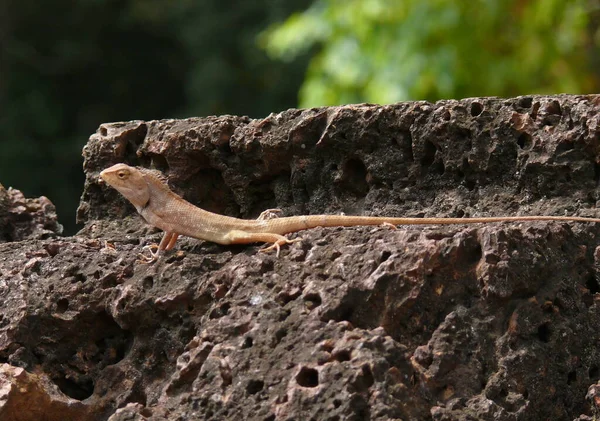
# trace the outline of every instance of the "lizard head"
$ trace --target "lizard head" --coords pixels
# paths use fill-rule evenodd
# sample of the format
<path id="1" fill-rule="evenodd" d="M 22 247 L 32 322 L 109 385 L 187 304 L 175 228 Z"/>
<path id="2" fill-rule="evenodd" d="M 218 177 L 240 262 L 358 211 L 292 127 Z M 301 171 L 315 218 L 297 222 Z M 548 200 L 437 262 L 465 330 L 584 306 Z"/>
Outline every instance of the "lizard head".
<path id="1" fill-rule="evenodd" d="M 120 163 L 112 166 L 104 170 L 100 173 L 100 178 L 118 191 L 134 205 L 138 211 L 145 207 L 150 198 L 150 194 L 148 185 L 141 171 L 128 165 Z"/>

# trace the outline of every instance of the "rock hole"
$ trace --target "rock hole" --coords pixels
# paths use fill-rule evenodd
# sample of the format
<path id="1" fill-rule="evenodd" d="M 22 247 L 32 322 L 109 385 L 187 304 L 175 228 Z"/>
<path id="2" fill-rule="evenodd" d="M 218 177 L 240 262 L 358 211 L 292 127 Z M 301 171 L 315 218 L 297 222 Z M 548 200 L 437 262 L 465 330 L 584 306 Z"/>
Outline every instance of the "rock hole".
<path id="1" fill-rule="evenodd" d="M 360 392 L 366 391 L 375 383 L 374 378 L 371 370 L 368 365 L 362 365 L 360 374 L 357 377 L 354 383 L 355 388 Z"/>
<path id="2" fill-rule="evenodd" d="M 387 250 L 385 250 L 381 253 L 380 260 L 380 264 L 387 261 L 391 256 L 392 255 L 391 251 Z"/>
<path id="3" fill-rule="evenodd" d="M 594 163 L 594 179 L 597 185 L 600 181 L 600 163 Z"/>
<path id="4" fill-rule="evenodd" d="M 273 414 L 271 414 L 265 418 L 264 421 L 275 421 L 276 419 L 275 415 Z"/>
<path id="5" fill-rule="evenodd" d="M 572 371 L 568 373 L 567 382 L 569 385 L 576 382 L 577 380 L 577 374 L 575 370 Z"/>
<path id="6" fill-rule="evenodd" d="M 423 152 L 423 156 L 420 161 L 422 167 L 428 167 L 432 165 L 435 159 L 436 152 L 437 150 L 434 144 L 429 141 L 426 140 L 424 143 Z"/>
<path id="7" fill-rule="evenodd" d="M 315 369 L 307 367 L 302 367 L 299 372 L 296 376 L 296 381 L 300 386 L 308 388 L 313 388 L 319 385 L 319 378 L 318 371 Z"/>
<path id="8" fill-rule="evenodd" d="M 333 404 L 336 409 L 340 407 L 342 403 L 341 400 L 337 399 L 334 399 Z"/>
<path id="9" fill-rule="evenodd" d="M 185 199 L 196 205 L 198 205 L 207 210 L 221 214 L 240 214 L 240 207 L 236 202 L 232 191 L 225 181 L 221 172 L 213 169 L 203 169 L 192 174 L 183 182 L 177 183 L 182 192 L 185 191 Z M 268 206 L 264 205 L 275 201 L 270 183 L 260 182 L 255 180 L 248 188 L 254 194 L 261 199 L 261 203 L 256 204 L 262 211 Z M 202 162 L 208 159 L 202 155 L 196 158 L 195 162 Z M 208 264 L 215 264 L 209 260 Z"/>
<path id="10" fill-rule="evenodd" d="M 464 182 L 464 184 L 468 191 L 474 191 L 477 184 L 475 180 L 467 179 Z"/>
<path id="11" fill-rule="evenodd" d="M 218 148 L 221 153 L 225 155 L 232 155 L 233 153 L 229 141 L 225 141 L 218 144 Z"/>
<path id="12" fill-rule="evenodd" d="M 304 298 L 305 306 L 310 310 L 320 306 L 322 302 L 322 300 L 319 294 L 317 293 L 309 293 L 304 296 Z"/>
<path id="13" fill-rule="evenodd" d="M 264 389 L 264 382 L 261 380 L 251 379 L 248 383 L 246 387 L 246 390 L 248 394 L 252 395 L 257 393 Z"/>
<path id="14" fill-rule="evenodd" d="M 477 102 L 473 102 L 471 105 L 470 112 L 471 116 L 475 117 L 479 116 L 482 112 L 483 110 L 483 106 L 481 103 Z"/>
<path id="15" fill-rule="evenodd" d="M 58 378 L 53 378 L 53 380 L 61 391 L 62 392 L 69 397 L 80 401 L 85 399 L 91 396 L 93 392 L 94 386 L 94 382 L 90 379 L 82 380 L 80 379 L 76 382 L 63 376 Z"/>
<path id="16" fill-rule="evenodd" d="M 517 141 L 518 146 L 522 149 L 528 150 L 532 147 L 533 143 L 532 137 L 529 133 L 525 133 L 523 132 L 518 136 Z"/>
<path id="17" fill-rule="evenodd" d="M 228 303 L 223 303 L 222 305 L 217 308 L 214 309 L 210 312 L 209 317 L 211 319 L 216 319 L 224 316 L 227 315 L 230 308 L 230 304 Z"/>
<path id="18" fill-rule="evenodd" d="M 160 155 L 153 155 L 151 156 L 152 162 L 152 166 L 157 169 L 164 173 L 168 172 L 169 166 L 168 162 L 164 156 Z"/>
<path id="19" fill-rule="evenodd" d="M 552 100 L 546 107 L 546 112 L 549 114 L 555 115 L 559 115 L 559 117 L 562 113 L 562 110 L 559 102 L 555 100 Z"/>
<path id="20" fill-rule="evenodd" d="M 57 301 L 57 306 L 56 311 L 59 313 L 63 313 L 67 311 L 69 306 L 69 302 L 66 298 L 62 298 Z"/>
<path id="21" fill-rule="evenodd" d="M 275 336 L 278 344 L 283 339 L 286 335 L 287 337 L 287 329 L 283 328 L 279 328 L 275 333 Z"/>
<path id="22" fill-rule="evenodd" d="M 253 338 L 249 336 L 248 336 L 246 337 L 245 337 L 242 343 L 241 348 L 244 349 L 251 348 L 253 345 Z"/>
<path id="23" fill-rule="evenodd" d="M 566 152 L 574 149 L 576 145 L 572 142 L 568 141 L 562 141 L 557 145 L 556 150 L 556 154 L 558 154 Z"/>
<path id="24" fill-rule="evenodd" d="M 523 108 L 531 108 L 533 101 L 532 97 L 520 97 L 518 101 L 518 105 Z"/>
<path id="25" fill-rule="evenodd" d="M 434 173 L 441 175 L 443 175 L 445 172 L 445 165 L 443 161 L 443 160 L 440 159 L 439 162 L 435 163 L 431 166 L 431 172 Z"/>
<path id="26" fill-rule="evenodd" d="M 351 351 L 349 350 L 341 350 L 339 351 L 338 351 L 333 354 L 333 358 L 339 362 L 350 361 L 351 357 Z"/>
<path id="27" fill-rule="evenodd" d="M 538 102 L 532 104 L 531 113 L 531 117 L 533 120 L 537 119 L 538 113 L 539 113 L 540 103 Z"/>
<path id="28" fill-rule="evenodd" d="M 153 288 L 154 281 L 152 276 L 147 276 L 143 278 L 142 285 L 144 290 L 149 290 Z"/>
<path id="29" fill-rule="evenodd" d="M 84 275 L 80 273 L 76 273 L 73 278 L 72 284 L 73 283 L 81 283 L 85 282 L 86 278 L 85 275 Z"/>
<path id="30" fill-rule="evenodd" d="M 589 379 L 593 381 L 597 381 L 598 377 L 599 377 L 600 371 L 599 367 L 594 365 L 589 368 L 588 373 Z"/>
<path id="31" fill-rule="evenodd" d="M 351 158 L 342 165 L 342 179 L 346 188 L 347 188 L 355 194 L 363 197 L 368 192 L 367 169 L 364 163 L 360 160 L 356 158 Z"/>
<path id="32" fill-rule="evenodd" d="M 100 280 L 100 284 L 103 289 L 106 289 L 114 287 L 118 284 L 118 280 L 116 274 L 114 273 L 110 273 L 106 275 Z"/>
<path id="33" fill-rule="evenodd" d="M 481 260 L 483 255 L 482 250 L 481 244 L 477 241 L 473 246 L 472 248 L 469 248 L 467 256 L 467 261 L 469 264 L 473 264 L 477 263 Z"/>
<path id="34" fill-rule="evenodd" d="M 591 274 L 593 275 L 589 276 L 586 282 L 586 288 L 593 294 L 600 292 L 600 286 L 595 276 L 596 275 Z"/>
<path id="35" fill-rule="evenodd" d="M 140 410 L 140 415 L 141 415 L 145 417 L 150 418 L 153 414 L 152 410 L 150 408 L 146 407 L 145 407 Z"/>
<path id="36" fill-rule="evenodd" d="M 134 143 L 137 146 L 141 145 L 144 141 L 148 131 L 148 128 L 146 124 L 139 124 L 141 125 L 134 129 L 132 134 Z"/>
<path id="37" fill-rule="evenodd" d="M 349 305 L 344 308 L 341 309 L 341 313 L 339 318 L 338 321 L 346 321 L 350 322 L 354 313 L 354 309 Z"/>
<path id="38" fill-rule="evenodd" d="M 128 402 L 135 403 L 137 403 L 144 407 L 146 407 L 147 403 L 147 396 L 146 394 L 143 390 L 137 389 L 133 391 L 132 391 L 131 395 L 128 396 Z M 150 408 L 146 408 L 144 409 L 148 409 Z"/>
<path id="39" fill-rule="evenodd" d="M 550 339 L 551 335 L 551 331 L 549 323 L 544 323 L 538 327 L 538 338 L 541 342 L 548 343 Z"/>
<path id="40" fill-rule="evenodd" d="M 107 127 L 102 126 L 99 131 L 100 131 L 101 136 L 105 137 L 105 135 L 106 137 L 108 132 L 106 128 Z"/>

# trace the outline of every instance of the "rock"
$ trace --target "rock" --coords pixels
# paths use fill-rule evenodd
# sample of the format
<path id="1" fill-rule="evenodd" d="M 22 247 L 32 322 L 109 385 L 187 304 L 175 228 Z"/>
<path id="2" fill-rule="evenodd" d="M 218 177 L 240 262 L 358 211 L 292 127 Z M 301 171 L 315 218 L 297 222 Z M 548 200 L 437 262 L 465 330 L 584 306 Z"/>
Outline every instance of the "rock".
<path id="1" fill-rule="evenodd" d="M 0 419 L 8 421 L 24 421 L 35 420 L 56 421 L 84 421 L 93 416 L 88 406 L 77 400 L 68 398 L 61 394 L 55 384 L 43 375 L 39 376 L 29 373 L 23 369 L 5 364 L 0 364 Z"/>
<path id="2" fill-rule="evenodd" d="M 487 420 L 590 419 L 596 392 L 589 388 L 600 381 L 599 312 L 600 227 L 587 223 L 534 222 L 443 226 L 318 228 L 290 235 L 303 241 L 286 246 L 279 257 L 258 252 L 260 245 L 224 246 L 183 238 L 175 249 L 151 266 L 136 262 L 143 245 L 161 238 L 158 231 L 146 228 L 134 209 L 117 192 L 97 182 L 99 171 L 119 161 L 163 170 L 174 190 L 195 204 L 219 213 L 251 218 L 270 208 L 281 208 L 284 214 L 333 213 L 416 216 L 480 216 L 532 214 L 598 216 L 599 138 L 598 96 L 561 96 L 404 103 L 386 106 L 362 105 L 287 111 L 259 120 L 233 116 L 103 124 L 84 149 L 86 184 L 77 216 L 86 227 L 75 237 L 0 244 L 0 361 L 46 376 L 66 399 L 78 401 L 91 411 L 88 420 L 322 420 Z"/>
<path id="3" fill-rule="evenodd" d="M 41 239 L 53 237 L 62 234 L 63 227 L 58 222 L 55 207 L 49 199 L 43 196 L 33 199 L 26 198 L 21 191 L 12 188 L 6 189 L 0 184 L 0 242 L 15 241 L 19 241 L 29 239 Z"/>

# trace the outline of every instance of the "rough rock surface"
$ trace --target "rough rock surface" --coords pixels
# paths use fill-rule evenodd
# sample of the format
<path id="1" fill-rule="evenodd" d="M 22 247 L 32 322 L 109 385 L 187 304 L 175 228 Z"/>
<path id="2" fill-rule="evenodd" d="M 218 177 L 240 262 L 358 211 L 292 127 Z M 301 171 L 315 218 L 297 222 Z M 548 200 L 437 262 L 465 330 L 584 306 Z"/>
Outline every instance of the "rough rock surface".
<path id="1" fill-rule="evenodd" d="M 43 196 L 38 198 L 30 199 L 25 197 L 21 191 L 12 188 L 6 189 L 0 183 L 0 242 L 15 241 L 19 241 L 29 239 L 40 239 L 53 237 L 62 233 L 63 228 L 58 222 L 55 207 L 48 198 Z"/>
<path id="2" fill-rule="evenodd" d="M 298 233 L 303 241 L 286 247 L 279 257 L 258 252 L 259 246 L 221 246 L 190 239 L 181 240 L 176 250 L 150 266 L 135 261 L 144 244 L 160 239 L 159 232 L 146 228 L 133 209 L 117 192 L 96 182 L 101 169 L 118 162 L 157 168 L 166 174 L 173 189 L 197 205 L 216 212 L 251 218 L 268 208 L 282 207 L 284 214 L 331 213 L 419 216 L 472 216 L 534 214 L 599 216 L 600 142 L 599 96 L 531 96 L 511 99 L 479 98 L 434 103 L 416 102 L 385 106 L 363 105 L 287 111 L 259 120 L 229 116 L 195 119 L 103 124 L 84 149 L 86 184 L 78 214 L 86 228 L 76 237 L 0 244 L 0 360 L 5 370 L 21 367 L 41 378 L 30 397 L 49 411 L 67 404 L 73 420 L 436 420 L 585 420 L 596 414 L 600 376 L 600 227 L 592 224 L 544 222 L 456 226 L 320 228 Z M 17 396 L 2 392 L 17 381 L 0 373 L 0 409 L 14 407 Z"/>

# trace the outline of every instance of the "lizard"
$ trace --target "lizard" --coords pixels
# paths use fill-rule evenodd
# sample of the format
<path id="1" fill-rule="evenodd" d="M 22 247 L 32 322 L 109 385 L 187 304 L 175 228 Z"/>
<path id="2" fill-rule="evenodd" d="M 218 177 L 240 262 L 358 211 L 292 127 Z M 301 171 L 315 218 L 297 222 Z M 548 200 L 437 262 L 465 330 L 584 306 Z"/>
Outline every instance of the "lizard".
<path id="1" fill-rule="evenodd" d="M 251 220 L 237 218 L 209 212 L 190 203 L 172 191 L 165 182 L 154 171 L 119 163 L 101 171 L 99 181 L 104 182 L 114 188 L 134 205 L 137 211 L 147 223 L 165 232 L 155 253 L 151 249 L 148 263 L 157 260 L 161 253 L 172 249 L 181 235 L 225 245 L 263 242 L 271 245 L 260 249 L 265 252 L 275 250 L 278 256 L 282 245 L 294 243 L 300 239 L 290 240 L 284 235 L 316 227 L 387 225 L 481 224 L 505 222 L 541 221 L 587 222 L 600 223 L 600 218 L 569 216 L 504 216 L 455 218 L 457 217 L 401 217 L 326 215 L 311 215 L 282 217 L 273 219 L 261 217 Z"/>

